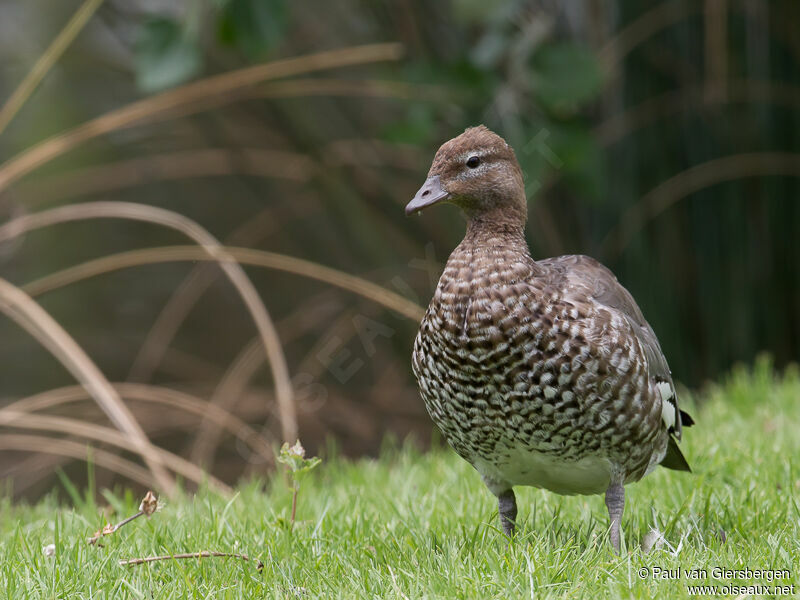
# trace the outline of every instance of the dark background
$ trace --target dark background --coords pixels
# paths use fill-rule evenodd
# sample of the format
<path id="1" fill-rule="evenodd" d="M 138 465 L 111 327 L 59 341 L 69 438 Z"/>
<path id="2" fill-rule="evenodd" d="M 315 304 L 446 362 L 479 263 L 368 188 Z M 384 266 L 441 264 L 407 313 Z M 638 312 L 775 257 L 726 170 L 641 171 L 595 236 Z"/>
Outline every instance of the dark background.
<path id="1" fill-rule="evenodd" d="M 797 359 L 800 342 L 800 152 L 800 4 L 793 0 L 619 1 L 290 2 L 286 0 L 106 0 L 0 133 L 0 220 L 74 203 L 103 200 L 144 203 L 186 215 L 223 242 L 297 257 L 369 280 L 425 306 L 448 254 L 461 238 L 464 224 L 456 209 L 446 207 L 406 220 L 402 208 L 422 183 L 437 146 L 472 125 L 485 123 L 515 146 L 530 194 L 528 238 L 534 257 L 586 253 L 606 263 L 635 297 L 658 335 L 677 381 L 694 389 L 723 375 L 734 364 L 767 352 L 779 367 Z M 37 295 L 35 299 L 77 341 L 111 381 L 153 384 L 156 397 L 176 389 L 226 408 L 272 443 L 281 439 L 269 369 L 242 300 L 217 269 L 183 261 L 120 269 Z M 409 370 L 415 321 L 331 284 L 268 268 L 245 267 L 277 326 L 295 385 L 300 437 L 312 452 L 332 443 L 347 455 L 375 454 L 388 434 L 429 444 L 432 429 Z M 0 276 L 18 286 L 79 263 L 132 249 L 188 243 L 183 235 L 145 222 L 95 219 L 46 227 L 0 245 Z M 228 433 L 213 437 L 194 413 L 121 394 L 154 443 L 202 464 L 226 481 L 270 467 Z M 0 4 L 0 107 L 82 3 L 14 0 Z M 220 73 L 331 50 L 391 42 L 400 46 L 363 48 L 353 66 L 311 69 L 301 60 L 296 74 L 229 88 L 216 84 L 166 110 L 149 106 L 139 120 L 115 123 L 82 139 L 74 127 Z M 21 327 L 4 317 L 0 319 L 0 405 L 75 383 L 69 373 Z M 66 456 L 0 449 L 0 472 L 15 495 L 36 495 L 52 485 L 55 466 L 79 479 L 87 468 Z M 18 177 L 6 178 L 15 160 L 49 137 L 71 131 L 63 147 Z M 108 425 L 107 419 L 90 399 L 46 408 L 44 413 Z M 40 430 L 37 435 L 83 440 L 78 434 Z M 98 483 L 109 484 L 114 470 L 99 468 Z M 5 424 L 0 436 L 18 433 L 21 428 Z"/>

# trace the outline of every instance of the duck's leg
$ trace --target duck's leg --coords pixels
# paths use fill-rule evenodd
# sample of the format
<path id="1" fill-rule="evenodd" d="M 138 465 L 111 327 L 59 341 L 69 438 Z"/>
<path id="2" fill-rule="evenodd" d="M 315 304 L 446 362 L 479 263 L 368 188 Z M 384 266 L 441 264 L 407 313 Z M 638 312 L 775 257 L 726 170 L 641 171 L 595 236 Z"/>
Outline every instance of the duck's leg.
<path id="1" fill-rule="evenodd" d="M 498 499 L 499 516 L 504 533 L 510 537 L 514 534 L 517 515 L 517 508 L 515 496 L 513 489 L 509 489 L 497 495 Z"/>
<path id="2" fill-rule="evenodd" d="M 621 519 L 624 507 L 624 486 L 620 483 L 612 482 L 608 488 L 605 495 L 605 500 L 610 519 L 610 540 L 616 554 L 620 554 L 620 531 Z"/>

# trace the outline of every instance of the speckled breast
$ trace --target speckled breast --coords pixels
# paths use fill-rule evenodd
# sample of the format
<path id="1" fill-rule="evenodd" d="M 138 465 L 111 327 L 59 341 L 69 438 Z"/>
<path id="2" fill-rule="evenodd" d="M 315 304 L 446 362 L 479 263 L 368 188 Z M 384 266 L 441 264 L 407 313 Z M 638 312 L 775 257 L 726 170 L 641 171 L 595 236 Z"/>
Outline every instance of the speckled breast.
<path id="1" fill-rule="evenodd" d="M 655 450 L 666 444 L 666 434 L 660 431 L 660 402 L 654 402 L 655 387 L 649 378 L 641 350 L 624 319 L 589 302 L 583 303 L 567 299 L 557 279 L 523 253 L 502 247 L 459 248 L 451 255 L 414 344 L 413 367 L 427 410 L 452 447 L 468 462 L 495 465 L 501 474 L 515 471 L 505 463 L 527 452 L 567 464 L 598 456 L 623 466 L 629 482 L 641 478 Z M 510 481 L 549 488 L 547 482 Z"/>

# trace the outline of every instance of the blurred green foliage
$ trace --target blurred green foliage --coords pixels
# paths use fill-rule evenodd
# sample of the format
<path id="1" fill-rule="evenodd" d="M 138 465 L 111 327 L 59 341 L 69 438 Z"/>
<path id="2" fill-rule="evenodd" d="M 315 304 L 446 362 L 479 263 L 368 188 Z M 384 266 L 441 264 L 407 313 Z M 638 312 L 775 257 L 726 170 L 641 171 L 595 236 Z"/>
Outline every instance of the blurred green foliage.
<path id="1" fill-rule="evenodd" d="M 166 18 L 154 17 L 146 21 L 141 25 L 135 49 L 136 53 L 136 63 L 137 85 L 144 92 L 156 92 L 183 83 L 200 73 L 202 66 L 201 49 L 196 39 L 177 22 Z"/>
<path id="2" fill-rule="evenodd" d="M 248 57 L 255 60 L 263 58 L 283 40 L 288 24 L 288 8 L 286 0 L 226 0 L 220 13 L 218 29 L 220 41 L 236 46 Z"/>

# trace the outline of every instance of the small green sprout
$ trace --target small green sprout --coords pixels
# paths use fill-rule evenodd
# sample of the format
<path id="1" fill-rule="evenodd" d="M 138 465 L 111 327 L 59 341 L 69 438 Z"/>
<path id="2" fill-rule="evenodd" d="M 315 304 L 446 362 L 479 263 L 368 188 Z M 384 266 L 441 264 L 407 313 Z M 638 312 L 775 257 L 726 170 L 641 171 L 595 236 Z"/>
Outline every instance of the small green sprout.
<path id="1" fill-rule="evenodd" d="M 305 450 L 298 439 L 292 447 L 288 443 L 284 443 L 277 458 L 278 462 L 286 465 L 291 480 L 290 487 L 293 491 L 291 518 L 291 527 L 293 527 L 295 521 L 297 504 L 297 499 L 300 486 L 300 481 L 304 475 L 321 463 L 321 459 L 317 457 L 305 458 Z"/>

